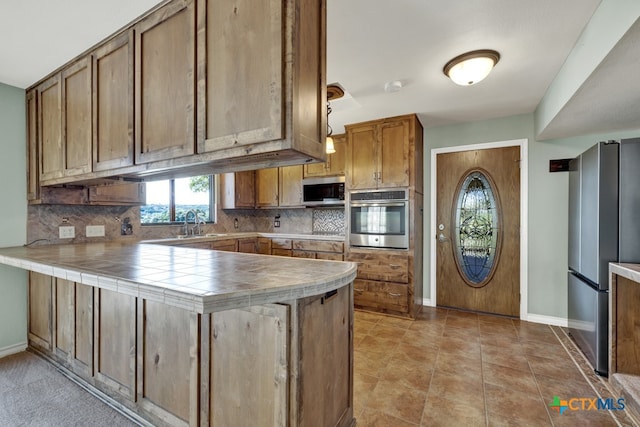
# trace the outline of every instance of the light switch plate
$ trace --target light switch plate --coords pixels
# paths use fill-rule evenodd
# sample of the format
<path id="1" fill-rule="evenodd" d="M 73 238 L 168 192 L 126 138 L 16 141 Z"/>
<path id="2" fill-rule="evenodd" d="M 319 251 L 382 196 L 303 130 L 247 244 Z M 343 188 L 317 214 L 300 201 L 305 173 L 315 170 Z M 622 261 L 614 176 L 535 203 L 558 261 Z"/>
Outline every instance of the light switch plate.
<path id="1" fill-rule="evenodd" d="M 60 226 L 59 229 L 59 238 L 62 239 L 66 239 L 75 238 L 75 226 Z"/>
<path id="2" fill-rule="evenodd" d="M 104 237 L 105 235 L 105 230 L 104 225 L 87 225 L 86 228 L 86 237 Z"/>

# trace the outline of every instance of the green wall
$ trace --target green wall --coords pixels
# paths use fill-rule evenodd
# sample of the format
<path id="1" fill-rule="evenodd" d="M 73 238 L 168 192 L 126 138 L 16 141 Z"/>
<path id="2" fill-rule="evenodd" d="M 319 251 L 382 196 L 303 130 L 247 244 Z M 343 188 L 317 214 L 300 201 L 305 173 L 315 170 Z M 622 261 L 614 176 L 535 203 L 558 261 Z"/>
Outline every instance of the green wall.
<path id="1" fill-rule="evenodd" d="M 0 247 L 17 246 L 25 243 L 27 218 L 26 187 L 26 179 L 25 94 L 24 90 L 0 83 L 0 144 L 2 155 L 0 155 L 0 180 L 3 209 L 0 225 Z M 27 319 L 26 300 L 27 276 L 24 270 L 0 265 L 0 355 L 3 350 L 26 342 L 26 325 Z"/>
<path id="2" fill-rule="evenodd" d="M 534 113 L 504 118 L 432 128 L 424 128 L 425 154 L 425 255 L 424 298 L 430 300 L 430 210 L 431 150 L 437 148 L 520 139 L 528 139 L 528 273 L 528 314 L 567 319 L 567 261 L 568 173 L 549 173 L 549 160 L 574 157 L 600 140 L 640 136 L 640 130 L 536 142 L 534 135 Z"/>

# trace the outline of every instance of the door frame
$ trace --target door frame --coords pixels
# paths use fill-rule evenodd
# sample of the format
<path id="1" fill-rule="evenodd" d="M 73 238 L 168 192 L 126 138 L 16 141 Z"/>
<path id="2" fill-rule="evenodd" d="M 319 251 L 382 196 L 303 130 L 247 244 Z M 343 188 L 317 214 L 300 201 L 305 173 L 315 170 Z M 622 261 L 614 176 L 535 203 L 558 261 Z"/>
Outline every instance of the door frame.
<path id="1" fill-rule="evenodd" d="M 437 155 L 447 153 L 519 146 L 520 150 L 520 267 L 520 319 L 526 320 L 528 316 L 528 197 L 528 139 L 520 139 L 438 148 L 432 149 L 431 153 L 430 222 L 430 299 L 425 299 L 424 305 L 433 307 L 437 306 L 436 259 L 436 238 L 437 234 L 436 215 L 437 181 Z"/>

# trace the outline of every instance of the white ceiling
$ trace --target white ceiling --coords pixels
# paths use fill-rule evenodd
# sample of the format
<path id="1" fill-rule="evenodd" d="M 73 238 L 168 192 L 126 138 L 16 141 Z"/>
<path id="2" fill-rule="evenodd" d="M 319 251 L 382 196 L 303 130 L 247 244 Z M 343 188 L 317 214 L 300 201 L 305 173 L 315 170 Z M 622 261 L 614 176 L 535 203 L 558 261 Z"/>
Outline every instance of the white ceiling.
<path id="1" fill-rule="evenodd" d="M 344 124 L 408 113 L 417 113 L 424 127 L 429 127 L 495 118 L 533 112 L 566 59 L 601 0 L 470 0 L 462 1 L 440 0 L 328 0 L 327 83 L 339 82 L 347 92 L 345 98 L 333 102 L 330 123 L 336 133 L 342 132 Z M 153 0 L 19 0 L 0 0 L 0 59 L 0 82 L 23 88 L 29 86 L 160 2 Z M 640 127 L 638 94 L 638 83 L 627 78 L 626 70 L 631 66 L 638 75 L 640 24 L 631 30 L 550 124 L 552 136 L 567 136 Z M 502 59 L 486 80 L 470 87 L 456 86 L 443 75 L 442 68 L 449 59 L 469 50 L 489 48 L 499 51 Z M 399 79 L 404 85 L 399 92 L 385 93 L 384 83 Z M 605 108 L 593 108 L 603 98 Z M 624 109 L 620 108 L 620 97 L 624 97 Z"/>

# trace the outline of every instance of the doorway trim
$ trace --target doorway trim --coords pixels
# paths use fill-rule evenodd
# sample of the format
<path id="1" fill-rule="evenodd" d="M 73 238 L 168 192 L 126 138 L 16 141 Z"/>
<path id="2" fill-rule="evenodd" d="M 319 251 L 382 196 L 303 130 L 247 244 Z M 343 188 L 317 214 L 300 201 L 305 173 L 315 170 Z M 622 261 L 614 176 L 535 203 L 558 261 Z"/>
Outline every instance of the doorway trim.
<path id="1" fill-rule="evenodd" d="M 431 151 L 430 220 L 430 298 L 424 300 L 424 305 L 437 307 L 436 295 L 436 237 L 437 233 L 436 228 L 437 168 L 437 155 L 446 153 L 520 146 L 520 275 L 520 319 L 527 320 L 528 316 L 528 199 L 528 139 L 518 139 L 502 141 L 431 149 Z"/>

